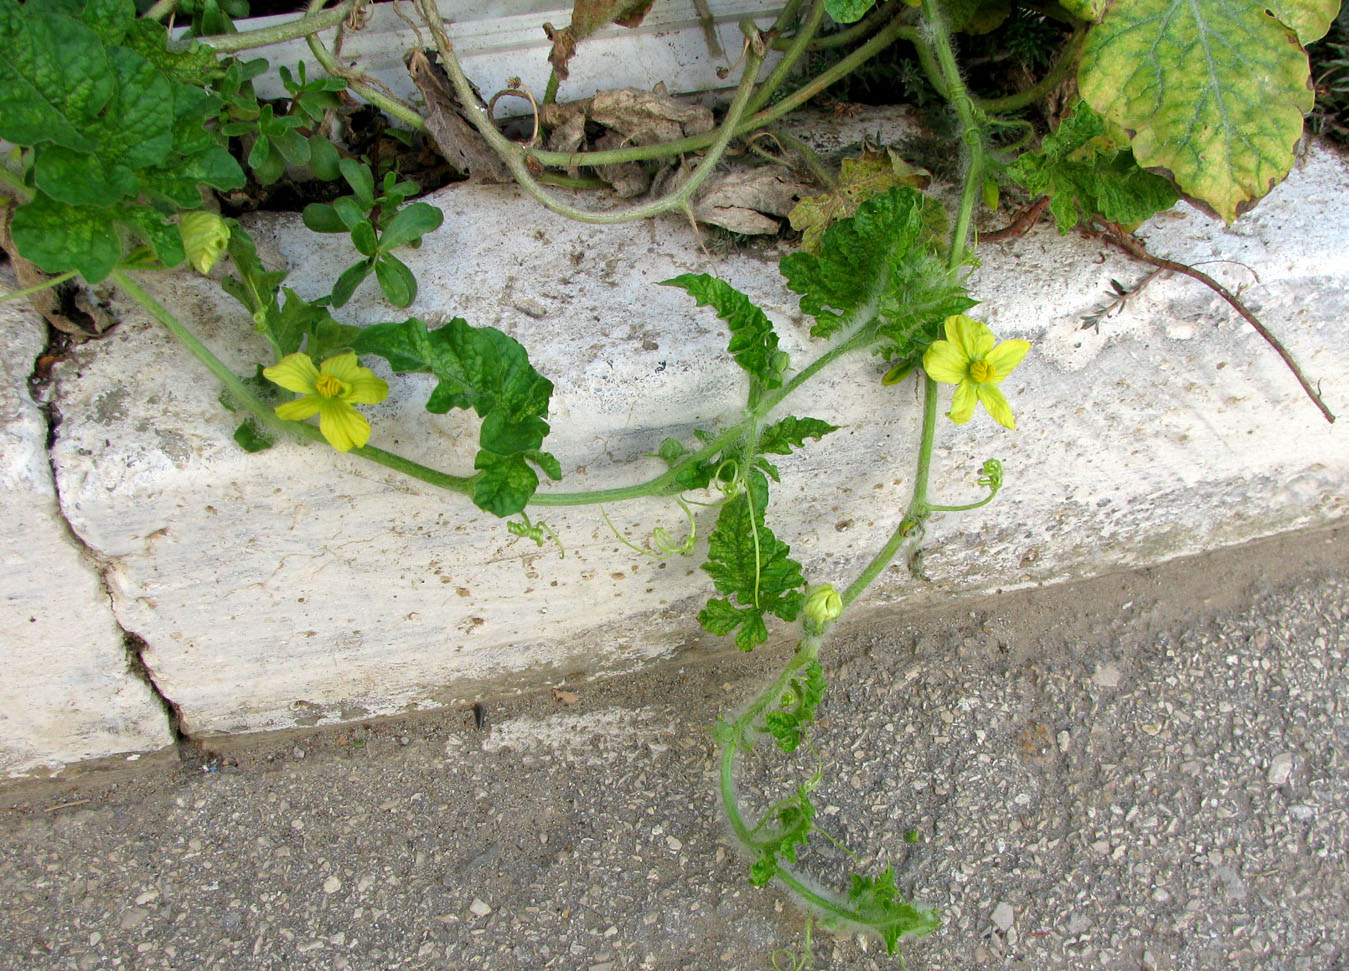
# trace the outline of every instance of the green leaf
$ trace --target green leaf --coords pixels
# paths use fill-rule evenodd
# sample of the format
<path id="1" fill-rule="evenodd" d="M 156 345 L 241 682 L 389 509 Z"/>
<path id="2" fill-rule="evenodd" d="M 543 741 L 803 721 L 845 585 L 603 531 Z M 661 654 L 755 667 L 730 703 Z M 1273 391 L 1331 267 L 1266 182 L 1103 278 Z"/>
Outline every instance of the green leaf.
<path id="1" fill-rule="evenodd" d="M 15 210 L 11 225 L 12 238 L 21 255 L 35 263 L 46 272 L 55 274 L 74 269 L 89 283 L 101 282 L 111 271 L 122 255 L 122 241 L 115 224 L 113 211 L 103 208 L 70 206 L 38 192 L 33 199 Z"/>
<path id="2" fill-rule="evenodd" d="M 327 138 L 320 135 L 310 136 L 310 168 L 316 178 L 323 181 L 331 181 L 339 177 L 340 171 L 339 165 L 340 156 L 335 146 Z"/>
<path id="3" fill-rule="evenodd" d="M 735 361 L 765 388 L 776 388 L 782 385 L 782 370 L 774 367 L 774 356 L 777 352 L 778 338 L 769 319 L 747 296 L 724 282 L 706 274 L 684 274 L 661 283 L 683 289 L 693 297 L 699 306 L 711 306 L 727 324 L 732 334 L 728 349 Z"/>
<path id="4" fill-rule="evenodd" d="M 121 45 L 135 18 L 136 12 L 133 0 L 88 0 L 77 15 L 74 8 L 69 12 L 96 32 L 107 46 Z"/>
<path id="5" fill-rule="evenodd" d="M 417 317 L 405 321 L 376 324 L 365 328 L 349 342 L 357 354 L 375 354 L 385 358 L 396 372 L 430 372 L 440 380 L 426 404 L 428 412 L 443 413 L 451 408 L 473 409 L 483 420 L 475 466 L 482 474 L 475 486 L 475 504 L 503 518 L 520 511 L 537 486 L 538 477 L 528 463 L 533 461 L 552 479 L 562 474 L 556 459 L 539 449 L 550 428 L 546 421 L 553 385 L 531 367 L 524 347 L 493 327 L 474 328 L 458 317 L 433 331 Z"/>
<path id="6" fill-rule="evenodd" d="M 371 259 L 365 259 L 349 267 L 339 276 L 331 291 L 331 305 L 335 307 L 341 307 L 349 301 L 355 290 L 365 279 L 373 269 Z"/>
<path id="7" fill-rule="evenodd" d="M 876 0 L 826 0 L 825 5 L 827 14 L 838 24 L 851 24 L 861 19 L 875 4 Z"/>
<path id="8" fill-rule="evenodd" d="M 1108 0 L 1059 0 L 1060 5 L 1073 16 L 1088 22 L 1095 22 L 1099 20 L 1107 5 Z"/>
<path id="9" fill-rule="evenodd" d="M 1303 115 L 1313 107 L 1307 56 L 1286 27 L 1268 14 L 1266 0 L 1130 0 L 1109 5 L 1101 22 L 1090 30 L 1080 63 L 1078 82 L 1081 95 L 1099 114 L 1132 133 L 1131 146 L 1140 167 L 1168 172 L 1181 190 L 1229 222 L 1267 193 L 1289 171 L 1303 127 Z M 1289 1 L 1288 8 L 1307 10 L 1312 5 Z"/>
<path id="10" fill-rule="evenodd" d="M 105 206 L 136 195 L 141 185 L 134 172 L 127 166 L 98 155 L 76 152 L 57 145 L 39 149 L 34 168 L 36 186 L 54 199 L 77 206 Z"/>
<path id="11" fill-rule="evenodd" d="M 878 933 L 885 944 L 887 952 L 892 954 L 901 936 L 922 937 L 940 928 L 940 922 L 935 912 L 917 908 L 900 898 L 894 883 L 893 867 L 889 867 L 877 877 L 873 878 L 857 874 L 852 874 L 852 886 L 848 894 L 849 902 L 860 922 Z"/>
<path id="12" fill-rule="evenodd" d="M 166 266 L 178 266 L 186 257 L 182 238 L 177 225 L 166 221 L 162 215 L 152 208 L 139 206 L 135 207 L 123 207 L 119 212 L 120 220 L 134 227 L 135 231 L 152 247 L 158 260 Z"/>
<path id="13" fill-rule="evenodd" d="M 782 860 L 791 863 L 797 862 L 798 848 L 806 847 L 810 832 L 815 829 L 813 822 L 815 810 L 809 799 L 809 789 L 804 785 L 798 787 L 794 797 L 779 807 L 776 813 L 778 827 L 770 837 L 757 843 L 761 857 L 751 866 L 750 881 L 755 886 L 765 886 L 780 870 Z"/>
<path id="14" fill-rule="evenodd" d="M 1045 138 L 1039 151 L 1022 153 L 1007 172 L 1033 196 L 1048 195 L 1058 231 L 1064 235 L 1082 219 L 1096 214 L 1108 221 L 1130 226 L 1174 205 L 1179 196 L 1173 185 L 1167 180 L 1139 168 L 1127 148 L 1123 150 L 1108 137 L 1106 122 L 1083 102 L 1079 102 L 1070 114 L 1063 118 L 1057 130 Z"/>
<path id="15" fill-rule="evenodd" d="M 245 452 L 254 453 L 266 450 L 275 444 L 275 438 L 260 427 L 254 420 L 250 418 L 241 423 L 236 429 L 233 435 L 234 440 Z"/>
<path id="16" fill-rule="evenodd" d="M 1285 25 L 1295 32 L 1300 43 L 1305 46 L 1325 36 L 1341 8 L 1341 0 L 1272 0 L 1263 5 Z"/>
<path id="17" fill-rule="evenodd" d="M 345 229 L 350 230 L 363 221 L 367 221 L 367 212 L 371 209 L 369 205 L 362 206 L 358 200 L 350 196 L 343 196 L 333 200 L 332 207 Z"/>
<path id="18" fill-rule="evenodd" d="M 768 639 L 763 615 L 770 612 L 786 622 L 796 619 L 804 602 L 800 589 L 805 583 L 800 564 L 790 558 L 788 545 L 777 539 L 764 523 L 764 509 L 768 496 L 767 482 L 759 473 L 749 476 L 749 488 L 722 506 L 715 529 L 709 539 L 708 560 L 702 567 L 712 578 L 716 589 L 736 602 L 714 607 L 715 599 L 698 618 L 712 633 L 730 633 L 725 624 L 730 621 L 743 628 L 735 643 L 741 650 L 748 650 Z M 705 615 L 718 625 L 718 629 L 708 628 Z M 740 608 L 733 616 L 726 608 Z"/>
<path id="19" fill-rule="evenodd" d="M 269 271 L 262 264 L 253 241 L 246 231 L 236 222 L 230 220 L 231 233 L 227 251 L 238 276 L 225 276 L 221 282 L 222 288 L 245 307 L 259 327 L 264 326 L 268 313 L 276 308 L 280 285 L 287 275 L 287 271 Z"/>
<path id="20" fill-rule="evenodd" d="M 805 438 L 812 438 L 818 440 L 839 427 L 817 419 L 809 418 L 802 419 L 788 416 L 762 430 L 757 449 L 763 453 L 787 455 L 794 449 L 803 448 Z"/>
<path id="21" fill-rule="evenodd" d="M 71 18 L 7 0 L 0 0 L 0 137 L 24 145 L 58 144 L 77 151 L 91 151 L 97 143 L 84 132 L 96 125 L 100 113 L 116 93 L 118 82 L 98 34 Z"/>
<path id="22" fill-rule="evenodd" d="M 804 739 L 806 727 L 814 722 L 814 715 L 823 697 L 826 686 L 822 667 L 817 659 L 806 666 L 803 678 L 793 678 L 778 707 L 765 713 L 764 720 L 765 730 L 773 736 L 780 749 L 788 753 L 795 751 Z"/>
<path id="23" fill-rule="evenodd" d="M 306 205 L 302 213 L 302 221 L 307 228 L 316 233 L 340 233 L 347 232 L 348 228 L 344 223 L 333 206 L 321 203 L 311 203 Z"/>
<path id="24" fill-rule="evenodd" d="M 475 459 L 475 468 L 481 472 L 474 485 L 473 502 L 481 509 L 501 518 L 506 518 L 522 511 L 538 486 L 538 477 L 522 455 L 503 455 L 483 449 L 479 451 Z"/>
<path id="25" fill-rule="evenodd" d="M 380 235 L 380 244 L 382 249 L 387 250 L 419 240 L 422 236 L 439 228 L 443 221 L 443 212 L 438 208 L 425 202 L 416 202 L 398 212 L 389 222 Z"/>
<path id="26" fill-rule="evenodd" d="M 926 170 L 909 165 L 891 149 L 883 153 L 866 150 L 857 158 L 843 158 L 837 186 L 820 195 L 803 198 L 789 213 L 789 222 L 793 229 L 803 232 L 801 247 L 806 253 L 818 253 L 824 232 L 836 221 L 854 215 L 861 203 L 895 186 L 906 185 L 922 190 L 930 180 L 930 175 Z"/>
<path id="27" fill-rule="evenodd" d="M 357 201 L 368 211 L 374 204 L 374 181 L 373 176 L 368 166 L 352 158 L 342 158 L 339 164 L 339 170 L 352 189 Z"/>
<path id="28" fill-rule="evenodd" d="M 910 187 L 897 187 L 862 204 L 854 217 L 839 221 L 826 232 L 818 254 L 794 253 L 782 259 L 780 267 L 790 289 L 801 295 L 800 308 L 817 319 L 811 335 L 828 338 L 838 332 L 867 344 L 879 343 L 895 356 L 914 356 L 936 339 L 944 318 L 973 306 L 956 274 L 938 254 L 931 227 L 934 203 Z"/>
<path id="29" fill-rule="evenodd" d="M 351 242 L 363 256 L 373 257 L 378 247 L 378 240 L 372 223 L 367 219 L 363 219 L 350 229 Z"/>
<path id="30" fill-rule="evenodd" d="M 415 276 L 407 266 L 391 254 L 384 253 L 375 259 L 374 267 L 376 276 L 382 291 L 389 302 L 400 309 L 408 306 L 414 301 L 417 291 Z"/>

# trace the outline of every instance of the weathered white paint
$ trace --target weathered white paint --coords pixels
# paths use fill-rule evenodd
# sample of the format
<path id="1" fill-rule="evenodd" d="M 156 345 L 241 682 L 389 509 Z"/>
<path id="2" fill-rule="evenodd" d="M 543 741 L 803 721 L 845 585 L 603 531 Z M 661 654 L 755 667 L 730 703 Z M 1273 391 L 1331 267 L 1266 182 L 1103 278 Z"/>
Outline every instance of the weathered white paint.
<path id="1" fill-rule="evenodd" d="M 692 0 L 661 0 L 634 29 L 612 25 L 602 28 L 578 45 L 568 78 L 558 90 L 561 101 L 588 97 L 601 90 L 622 87 L 650 89 L 664 82 L 673 93 L 688 93 L 734 86 L 739 75 L 732 73 L 730 82 L 718 76 L 716 70 L 732 68 L 745 44 L 738 22 L 747 17 L 767 30 L 784 4 L 754 0 L 712 0 L 712 29 L 720 50 L 712 49 Z M 552 68 L 547 58 L 552 45 L 541 25 L 549 23 L 561 29 L 571 22 L 571 5 L 550 0 L 532 0 L 491 6 L 457 0 L 443 0 L 438 4 L 458 59 L 485 99 L 497 92 L 522 85 L 541 100 Z M 419 97 L 406 71 L 404 57 L 420 44 L 432 45 L 424 26 L 419 40 L 407 21 L 420 22 L 413 4 L 376 3 L 363 8 L 364 25 L 358 31 L 345 30 L 339 62 L 357 68 L 403 98 L 414 100 Z M 296 40 L 263 48 L 256 54 L 267 57 L 272 69 L 256 82 L 260 97 L 286 97 L 276 68 L 306 62 L 312 75 L 316 61 L 304 40 Z M 528 100 L 504 97 L 494 111 L 497 116 L 529 114 Z M 239 29 L 270 26 L 292 21 L 292 15 L 248 19 Z M 331 49 L 336 29 L 319 34 Z M 769 52 L 770 66 L 781 55 Z"/>
<path id="2" fill-rule="evenodd" d="M 480 693 L 623 669 L 708 645 L 693 617 L 710 587 L 696 557 L 655 561 L 621 546 L 595 507 L 535 511 L 560 533 L 567 555 L 514 537 L 460 499 L 319 447 L 288 443 L 251 457 L 236 448 L 213 381 L 160 329 L 123 302 L 124 326 L 59 367 L 55 397 L 66 419 L 54 448 L 65 512 L 81 537 L 106 560 L 118 620 L 148 642 L 147 663 L 193 733 L 236 732 L 327 722 L 472 699 Z M 1005 386 L 1021 425 L 1009 434 L 981 415 L 962 429 L 942 420 L 933 488 L 937 501 L 970 502 L 981 460 L 1002 458 L 1009 482 L 998 502 L 972 513 L 936 517 L 929 528 L 925 584 L 897 565 L 865 596 L 868 605 L 905 604 L 1084 576 L 1204 550 L 1344 515 L 1349 454 L 1343 426 L 1328 427 L 1255 333 L 1191 280 L 1159 278 L 1094 333 L 1079 318 L 1102 303 L 1111 277 L 1132 284 L 1145 271 L 1096 244 L 1043 229 L 1015 245 L 985 245 L 973 286 L 996 333 L 1029 338 L 1037 348 Z M 596 229 L 559 219 L 509 188 L 455 186 L 431 198 L 447 212 L 445 226 L 406 256 L 422 287 L 412 313 L 496 326 L 525 343 L 537 368 L 556 382 L 549 448 L 563 461 L 566 489 L 602 488 L 657 475 L 662 464 L 646 457 L 667 434 L 685 438 L 736 413 L 742 386 L 718 319 L 660 281 L 683 271 L 713 270 L 749 294 L 773 317 L 797 366 L 809 359 L 811 339 L 771 255 L 751 250 L 709 257 L 679 219 Z M 1206 267 L 1242 292 L 1296 355 L 1336 411 L 1349 412 L 1342 323 L 1349 318 L 1346 167 L 1335 155 L 1317 151 L 1255 211 L 1230 230 L 1184 206 L 1144 228 L 1154 251 L 1186 260 L 1235 260 Z M 790 403 L 791 411 L 844 426 L 828 440 L 785 460 L 769 520 L 815 579 L 848 583 L 900 518 L 911 480 L 920 403 L 912 385 L 881 388 L 878 362 L 861 356 L 828 372 Z M 431 379 L 397 380 L 391 400 L 370 410 L 377 444 L 454 472 L 470 473 L 477 421 L 466 415 L 431 416 L 421 410 Z M 246 314 L 211 284 L 180 273 L 148 281 L 240 373 L 264 354 Z M 293 217 L 265 217 L 252 224 L 264 256 L 293 269 L 286 285 L 316 297 L 356 255 L 344 240 L 307 234 Z M 637 544 L 658 524 L 677 534 L 684 523 L 674 502 L 648 500 L 608 508 L 615 525 Z M 381 305 L 372 279 L 339 316 L 361 324 L 403 316 Z M 699 539 L 712 528 L 714 509 L 698 513 Z M 897 130 L 872 119 L 884 140 Z"/>
<path id="3" fill-rule="evenodd" d="M 145 684 L 129 673 L 125 648 L 94 566 L 85 560 L 60 519 L 46 447 L 47 424 L 28 393 L 27 381 L 35 359 L 45 344 L 45 328 L 31 315 L 13 303 L 0 305 L 0 488 L 5 498 L 0 507 L 0 670 L 0 770 L 11 777 L 54 769 L 66 763 L 127 752 L 160 748 L 172 742 L 165 717 Z"/>

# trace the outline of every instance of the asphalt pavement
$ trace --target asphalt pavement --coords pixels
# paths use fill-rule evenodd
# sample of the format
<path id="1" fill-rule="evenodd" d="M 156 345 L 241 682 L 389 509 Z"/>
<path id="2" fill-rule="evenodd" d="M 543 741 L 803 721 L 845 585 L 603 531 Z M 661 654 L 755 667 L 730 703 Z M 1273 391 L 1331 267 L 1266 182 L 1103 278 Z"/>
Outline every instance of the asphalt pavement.
<path id="1" fill-rule="evenodd" d="M 816 798 L 821 826 L 874 869 L 893 864 L 902 892 L 942 911 L 942 930 L 900 947 L 908 969 L 1349 969 L 1349 531 L 1300 533 L 1131 573 L 905 614 L 890 611 L 839 631 L 824 653 L 829 689 L 813 739 L 825 776 Z M 753 888 L 718 812 L 712 722 L 748 697 L 786 654 L 779 649 L 680 664 L 447 711 L 305 734 L 217 741 L 195 750 L 0 787 L 0 966 L 9 969 L 274 969 L 278 971 L 744 969 L 788 968 L 875 969 L 903 967 L 874 940 L 814 927 L 808 964 L 802 954 L 806 918 L 777 887 Z M 808 756 L 790 764 L 769 758 L 747 765 L 742 790 L 773 794 L 813 767 Z M 838 880 L 844 855 L 824 841 L 804 865 L 822 883 Z"/>

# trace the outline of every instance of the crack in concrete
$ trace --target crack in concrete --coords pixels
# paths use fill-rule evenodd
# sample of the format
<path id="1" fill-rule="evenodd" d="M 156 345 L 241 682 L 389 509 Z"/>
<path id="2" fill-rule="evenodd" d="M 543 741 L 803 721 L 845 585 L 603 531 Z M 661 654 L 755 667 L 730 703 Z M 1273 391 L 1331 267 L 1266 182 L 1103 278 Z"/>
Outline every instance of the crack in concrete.
<path id="1" fill-rule="evenodd" d="M 56 404 L 47 393 L 51 386 L 50 368 L 59 344 L 65 344 L 63 336 L 49 326 L 48 346 L 38 355 L 28 382 L 30 398 L 46 425 L 45 446 L 57 516 L 66 536 L 78 549 L 82 558 L 97 577 L 102 593 L 107 600 L 109 615 L 121 634 L 126 654 L 128 672 L 146 685 L 156 703 L 163 712 L 170 735 L 180 759 L 185 762 L 198 762 L 211 757 L 209 752 L 184 730 L 181 709 L 158 685 L 143 655 L 149 647 L 142 637 L 124 627 L 116 613 L 114 596 L 108 581 L 109 561 L 82 538 L 67 517 L 61 495 L 60 482 L 54 449 L 58 428 L 64 419 Z"/>

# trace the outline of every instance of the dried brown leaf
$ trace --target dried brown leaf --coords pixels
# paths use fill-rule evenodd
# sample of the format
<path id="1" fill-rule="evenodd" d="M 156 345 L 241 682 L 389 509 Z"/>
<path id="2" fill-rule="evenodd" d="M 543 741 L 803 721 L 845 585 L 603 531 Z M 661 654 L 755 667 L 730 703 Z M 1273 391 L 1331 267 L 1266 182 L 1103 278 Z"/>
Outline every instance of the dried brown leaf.
<path id="1" fill-rule="evenodd" d="M 407 60 L 409 75 L 425 100 L 427 132 L 440 154 L 452 165 L 478 181 L 510 182 L 511 174 L 504 162 L 468 120 L 459 99 L 443 69 L 420 50 L 413 50 Z"/>

